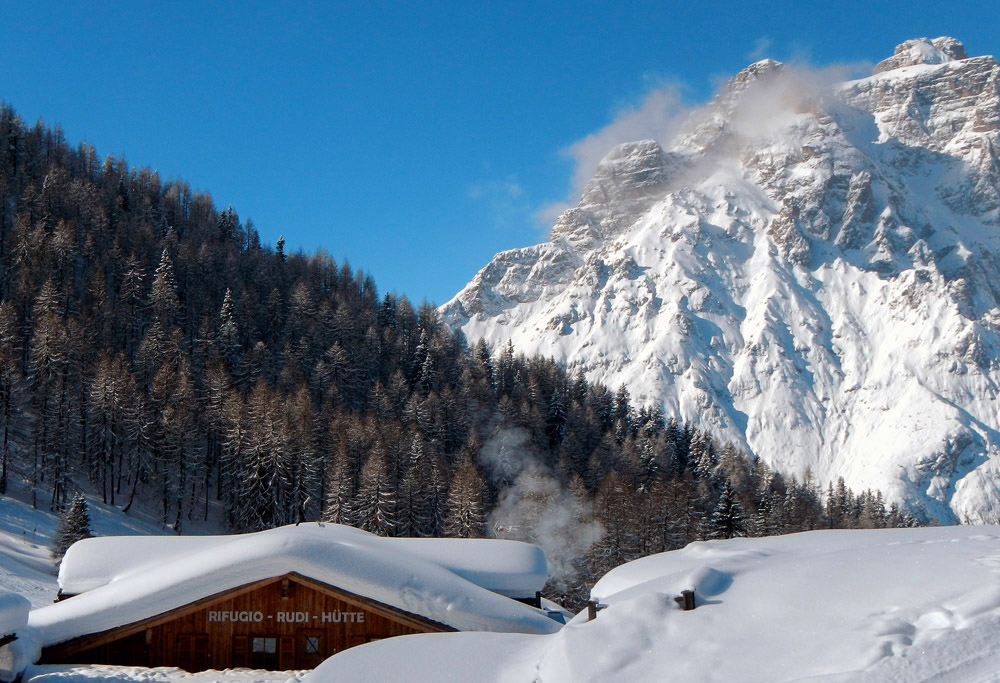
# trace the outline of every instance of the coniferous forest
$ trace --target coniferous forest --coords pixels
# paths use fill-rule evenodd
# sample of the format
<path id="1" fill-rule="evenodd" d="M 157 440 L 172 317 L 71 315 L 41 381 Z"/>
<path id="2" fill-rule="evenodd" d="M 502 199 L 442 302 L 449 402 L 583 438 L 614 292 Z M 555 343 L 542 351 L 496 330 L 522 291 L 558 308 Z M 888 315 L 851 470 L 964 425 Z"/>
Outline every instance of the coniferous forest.
<path id="1" fill-rule="evenodd" d="M 282 243 L 263 245 L 255 226 L 231 208 L 219 210 L 208 195 L 112 156 L 101 159 L 90 145 L 70 146 L 59 129 L 26 125 L 4 104 L 0 119 L 0 494 L 16 484 L 36 506 L 62 511 L 81 489 L 127 511 L 141 505 L 180 533 L 191 520 L 215 516 L 237 533 L 316 519 L 351 524 L 382 535 L 518 538 L 542 543 L 555 567 L 553 593 L 575 607 L 593 579 L 625 561 L 707 538 L 774 534 L 824 527 L 873 527 L 916 523 L 874 492 L 853 493 L 840 482 L 822 490 L 815 480 L 796 481 L 651 407 L 633 405 L 625 386 L 611 391 L 544 359 L 468 342 L 445 327 L 430 304 L 415 306 L 403 295 L 379 293 L 372 278 L 323 253 L 286 253 Z M 331 225 L 331 233 L 364 227 Z"/>

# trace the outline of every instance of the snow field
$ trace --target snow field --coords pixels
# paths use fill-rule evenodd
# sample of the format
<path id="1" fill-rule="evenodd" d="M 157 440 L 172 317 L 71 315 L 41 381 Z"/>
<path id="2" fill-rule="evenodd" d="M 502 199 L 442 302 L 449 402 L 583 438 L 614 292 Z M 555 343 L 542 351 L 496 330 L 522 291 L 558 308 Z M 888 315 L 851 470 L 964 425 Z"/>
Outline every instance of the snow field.
<path id="1" fill-rule="evenodd" d="M 307 672 L 303 671 L 273 671 L 242 669 L 218 671 L 213 670 L 195 673 L 189 673 L 180 669 L 169 667 L 148 668 L 136 667 L 89 665 L 74 666 L 68 665 L 29 666 L 22 679 L 22 683 L 299 683 Z"/>
<path id="2" fill-rule="evenodd" d="M 581 612 L 561 632 L 547 636 L 439 634 L 390 640 L 348 651 L 325 662 L 305 682 L 401 680 L 440 681 L 442 662 L 460 662 L 452 681 L 530 681 L 556 683 L 674 680 L 737 683 L 882 681 L 956 683 L 1000 681 L 1000 528 L 963 526 L 901 530 L 819 531 L 780 537 L 692 543 L 685 549 L 637 560 L 609 572 L 593 589 L 594 598 L 607 605 L 592 622 Z M 688 587 L 695 589 L 699 606 L 693 611 L 681 612 L 672 598 Z"/>

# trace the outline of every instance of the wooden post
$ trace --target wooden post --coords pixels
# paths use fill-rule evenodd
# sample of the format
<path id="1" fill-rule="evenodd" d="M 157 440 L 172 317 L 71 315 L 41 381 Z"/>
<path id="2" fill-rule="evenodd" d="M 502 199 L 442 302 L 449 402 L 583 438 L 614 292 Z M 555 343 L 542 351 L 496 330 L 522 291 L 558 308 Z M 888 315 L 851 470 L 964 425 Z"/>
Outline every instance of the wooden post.
<path id="1" fill-rule="evenodd" d="M 588 620 L 591 621 L 597 618 L 597 602 L 592 600 L 587 602 L 588 610 Z"/>
<path id="2" fill-rule="evenodd" d="M 687 611 L 693 610 L 696 606 L 695 599 L 695 595 L 693 590 L 682 590 L 681 595 L 674 598 L 675 602 L 679 605 L 682 610 Z"/>

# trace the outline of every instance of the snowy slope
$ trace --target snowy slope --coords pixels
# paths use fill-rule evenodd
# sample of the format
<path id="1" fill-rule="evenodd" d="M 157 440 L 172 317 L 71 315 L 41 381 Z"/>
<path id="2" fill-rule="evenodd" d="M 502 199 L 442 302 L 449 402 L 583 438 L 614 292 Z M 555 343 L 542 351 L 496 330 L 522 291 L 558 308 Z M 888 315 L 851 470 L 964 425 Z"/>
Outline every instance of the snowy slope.
<path id="1" fill-rule="evenodd" d="M 842 475 L 854 490 L 876 487 L 941 521 L 1000 521 L 998 438 L 1000 385 L 1000 189 L 1000 77 L 993 57 L 967 57 L 960 42 L 943 38 L 907 41 L 867 79 L 822 85 L 816 75 L 766 59 L 743 70 L 710 104 L 692 113 L 674 140 L 630 142 L 609 152 L 582 193 L 580 203 L 557 219 L 547 243 L 500 253 L 441 311 L 450 325 L 496 346 L 510 339 L 518 350 L 550 356 L 613 388 L 625 383 L 638 405 L 657 401 L 670 413 L 741 445 L 780 470 L 801 476 L 809 469 L 824 485 Z"/>
<path id="2" fill-rule="evenodd" d="M 819 531 L 780 537 L 694 543 L 682 550 L 643 558 L 613 570 L 594 587 L 593 596 L 606 606 L 591 623 L 583 612 L 558 633 L 547 636 L 480 634 L 433 634 L 393 639 L 345 651 L 324 663 L 306 681 L 440 681 L 445 661 L 451 681 L 535 681 L 539 683 L 682 680 L 711 682 L 846 681 L 969 683 L 1000 680 L 1000 527 L 961 527 L 897 530 Z M 688 587 L 695 589 L 699 604 L 694 611 L 682 612 L 672 598 Z"/>
<path id="3" fill-rule="evenodd" d="M 59 524 L 59 515 L 42 509 L 36 509 L 27 504 L 9 496 L 0 496 L 0 588 L 24 596 L 37 608 L 54 602 L 58 589 L 55 566 L 49 553 L 52 541 Z M 88 500 L 92 531 L 97 535 L 160 534 L 173 533 L 143 516 L 126 516 L 118 509 L 93 500 Z"/>

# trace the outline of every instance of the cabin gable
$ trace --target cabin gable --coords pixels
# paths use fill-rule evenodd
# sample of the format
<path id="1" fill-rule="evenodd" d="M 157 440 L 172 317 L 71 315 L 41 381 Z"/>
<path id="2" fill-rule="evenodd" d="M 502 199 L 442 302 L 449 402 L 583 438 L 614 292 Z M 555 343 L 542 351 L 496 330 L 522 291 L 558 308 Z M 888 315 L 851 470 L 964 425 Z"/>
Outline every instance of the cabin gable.
<path id="1" fill-rule="evenodd" d="M 140 666 L 176 666 L 189 671 L 243 667 L 280 670 L 313 668 L 331 655 L 353 646 L 396 635 L 456 630 L 445 625 L 294 573 L 237 587 L 144 620 L 99 633 L 86 635 L 42 649 L 41 663 L 114 664 Z"/>

